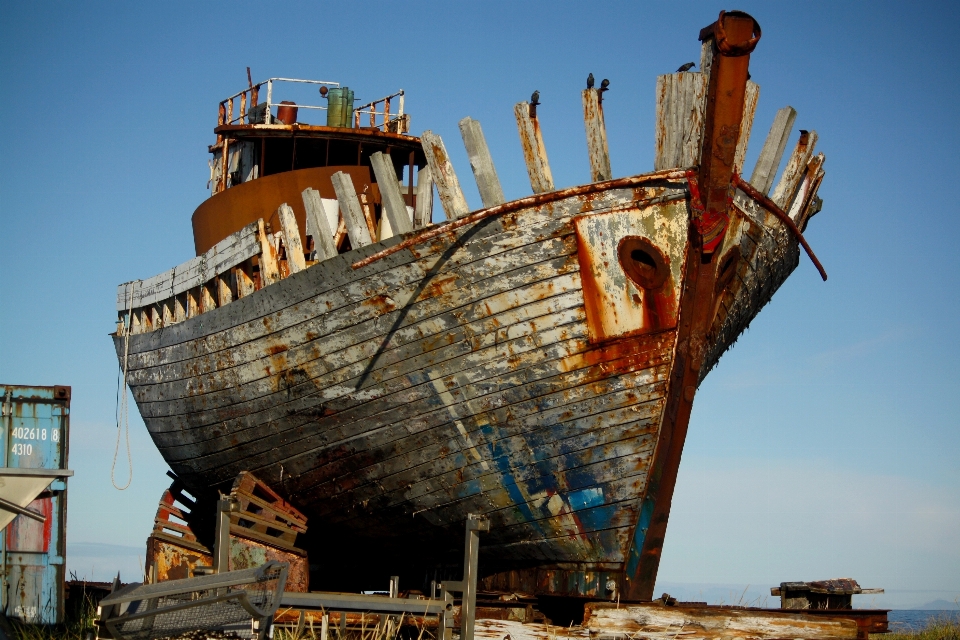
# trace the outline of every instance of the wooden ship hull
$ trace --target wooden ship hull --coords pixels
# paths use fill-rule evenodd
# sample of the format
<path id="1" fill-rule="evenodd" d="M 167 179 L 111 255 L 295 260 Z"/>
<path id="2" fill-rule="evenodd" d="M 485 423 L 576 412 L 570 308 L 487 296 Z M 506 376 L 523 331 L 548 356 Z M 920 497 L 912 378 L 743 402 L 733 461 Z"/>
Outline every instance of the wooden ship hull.
<path id="1" fill-rule="evenodd" d="M 239 472 L 253 472 L 311 519 L 306 545 L 320 570 L 310 587 L 370 588 L 370 576 L 406 575 L 428 582 L 459 547 L 467 514 L 485 514 L 492 524 L 481 540 L 482 588 L 546 595 L 650 599 L 690 409 L 697 385 L 798 264 L 802 229 L 817 208 L 823 156 L 812 156 L 815 133 L 802 136 L 772 197 L 768 197 L 795 114 L 789 107 L 779 113 L 750 182 L 738 178 L 759 89 L 745 77 L 749 55 L 725 56 L 723 42 L 760 34 L 751 17 L 720 14 L 725 39 L 705 38 L 701 73 L 676 73 L 659 79 L 656 172 L 610 180 L 600 91 L 587 88 L 583 96 L 593 182 L 555 191 L 533 107 L 522 102 L 515 112 L 535 195 L 505 203 L 478 126 L 460 123 L 485 207 L 469 213 L 441 140 L 427 131 L 420 140 L 448 220 L 435 226 L 424 223 L 419 202 L 411 222 L 393 202 L 398 193 L 381 178 L 382 220 L 402 233 L 363 238 L 364 216 L 354 192 L 334 180 L 341 220 L 355 248 L 341 254 L 319 246 L 317 263 L 305 260 L 295 214 L 279 214 L 283 234 L 271 234 L 262 219 L 220 242 L 183 268 L 147 281 L 120 285 L 116 350 L 137 405 L 156 447 L 194 496 L 228 489 Z M 304 192 L 305 227 L 322 230 Z"/>

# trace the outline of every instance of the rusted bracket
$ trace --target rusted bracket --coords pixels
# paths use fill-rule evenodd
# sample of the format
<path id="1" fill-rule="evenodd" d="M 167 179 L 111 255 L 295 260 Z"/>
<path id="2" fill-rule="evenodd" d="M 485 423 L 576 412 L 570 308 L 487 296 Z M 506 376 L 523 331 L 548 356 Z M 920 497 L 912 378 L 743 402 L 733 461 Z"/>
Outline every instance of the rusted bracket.
<path id="1" fill-rule="evenodd" d="M 740 177 L 736 170 L 732 177 L 732 184 L 756 201 L 781 221 L 795 236 L 821 275 L 823 281 L 827 281 L 827 274 L 804 237 L 801 231 L 787 214 L 769 198 Z"/>

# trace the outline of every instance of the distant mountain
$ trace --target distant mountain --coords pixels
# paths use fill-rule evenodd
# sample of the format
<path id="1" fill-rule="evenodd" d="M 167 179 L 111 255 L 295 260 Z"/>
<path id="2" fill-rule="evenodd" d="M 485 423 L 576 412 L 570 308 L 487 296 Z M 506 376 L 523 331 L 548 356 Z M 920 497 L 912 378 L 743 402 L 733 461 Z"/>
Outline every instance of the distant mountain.
<path id="1" fill-rule="evenodd" d="M 938 599 L 913 608 L 915 610 L 947 610 L 956 611 L 960 610 L 960 604 L 942 599 Z"/>

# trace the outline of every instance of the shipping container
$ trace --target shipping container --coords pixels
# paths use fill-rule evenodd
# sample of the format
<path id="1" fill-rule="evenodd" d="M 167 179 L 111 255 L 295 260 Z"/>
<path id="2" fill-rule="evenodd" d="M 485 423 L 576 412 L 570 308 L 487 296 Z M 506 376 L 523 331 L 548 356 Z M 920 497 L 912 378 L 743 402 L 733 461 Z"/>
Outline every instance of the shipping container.
<path id="1" fill-rule="evenodd" d="M 37 387 L 0 384 L 2 399 L 2 428 L 0 432 L 3 465 L 0 471 L 0 526 L 9 521 L 0 536 L 0 569 L 2 573 L 2 588 L 0 592 L 0 606 L 5 616 L 36 624 L 57 624 L 63 621 L 64 602 L 66 510 L 66 481 L 73 472 L 67 471 L 68 455 L 70 386 Z"/>

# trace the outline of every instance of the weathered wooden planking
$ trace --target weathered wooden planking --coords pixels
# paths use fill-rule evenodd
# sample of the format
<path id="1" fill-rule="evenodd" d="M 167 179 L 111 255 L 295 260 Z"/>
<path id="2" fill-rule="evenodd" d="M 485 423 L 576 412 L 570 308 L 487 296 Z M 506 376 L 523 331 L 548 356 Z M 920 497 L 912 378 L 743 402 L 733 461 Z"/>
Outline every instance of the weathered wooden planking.
<path id="1" fill-rule="evenodd" d="M 370 159 L 379 188 L 383 205 L 383 213 L 389 224 L 389 229 L 384 229 L 389 234 L 380 238 L 381 241 L 394 235 L 408 233 L 414 229 L 402 195 L 390 155 L 378 152 L 371 155 Z"/>
<path id="2" fill-rule="evenodd" d="M 274 350 L 272 346 L 281 342 L 287 349 L 286 358 L 302 342 L 297 333 L 289 334 L 283 333 L 287 328 L 302 325 L 300 336 L 311 335 L 315 338 L 336 331 L 340 331 L 340 341 L 333 351 L 373 336 L 364 334 L 362 320 L 371 319 L 381 323 L 391 318 L 392 311 L 359 302 L 364 299 L 381 300 L 380 296 L 389 295 L 382 302 L 400 308 L 415 294 L 419 285 L 412 288 L 404 281 L 420 282 L 425 272 L 411 264 L 408 268 L 390 270 L 382 288 L 350 285 L 317 296 L 308 306 L 276 312 L 270 320 L 269 330 L 261 323 L 254 321 L 222 335 L 231 341 L 218 346 L 209 337 L 199 345 L 212 348 L 197 352 L 186 358 L 176 357 L 172 348 L 166 355 L 152 353 L 147 362 L 137 353 L 131 359 L 131 376 L 136 376 L 134 384 L 141 384 L 160 381 L 151 374 L 141 379 L 139 369 L 163 371 L 163 379 L 171 380 L 227 369 L 230 362 L 239 363 L 263 357 Z M 498 243 L 498 247 L 478 242 L 478 252 L 452 257 L 448 264 L 452 274 L 461 274 L 455 282 L 466 285 L 497 276 L 500 272 L 529 265 L 531 257 L 525 249 L 527 234 L 516 234 L 517 244 Z M 553 256 L 570 255 L 576 247 L 569 234 L 559 238 L 545 238 L 542 246 Z M 444 292 L 452 281 L 447 275 L 441 288 L 427 281 L 434 296 Z M 207 366 L 197 359 L 206 353 L 217 353 L 215 364 Z M 447 314 L 453 309 L 444 309 L 445 299 L 432 303 L 433 307 Z M 241 350 L 234 353 L 223 351 L 235 343 Z M 492 295 L 490 290 L 478 289 L 482 297 Z M 391 339 L 394 343 L 404 335 L 402 330 Z M 258 345 L 254 341 L 262 336 L 269 341 Z M 556 267 L 552 267 L 549 277 L 557 276 Z M 327 312 L 317 316 L 317 309 L 322 309 Z M 447 330 L 457 324 L 445 324 Z M 536 235 L 540 227 L 530 230 Z M 340 308 L 346 315 L 338 316 Z M 427 265 L 433 261 L 426 257 Z"/>
<path id="3" fill-rule="evenodd" d="M 344 172 L 335 172 L 331 178 L 343 218 L 346 225 L 352 247 L 363 247 L 371 244 L 372 240 L 364 214 L 350 175 Z"/>
<path id="4" fill-rule="evenodd" d="M 431 170 L 431 175 L 436 186 L 442 206 L 448 220 L 455 220 L 469 213 L 469 208 L 462 192 L 458 178 L 450 161 L 442 139 L 431 131 L 427 130 L 421 136 L 421 140 L 426 157 Z"/>
<path id="5" fill-rule="evenodd" d="M 422 229 L 432 224 L 433 200 L 433 180 L 429 166 L 426 166 L 418 171 L 417 180 L 416 203 L 414 217 L 414 229 Z"/>
<path id="6" fill-rule="evenodd" d="M 500 390 L 493 396 L 483 396 L 484 390 L 482 386 L 476 389 L 482 394 L 478 396 L 476 391 L 471 393 L 469 397 L 463 398 L 469 411 L 476 411 L 469 406 L 478 407 L 484 407 L 484 412 L 500 407 L 505 407 L 512 403 L 529 401 L 538 394 L 542 396 L 540 406 L 561 405 L 579 394 L 569 395 L 569 388 L 579 388 L 596 380 L 602 379 L 602 367 L 593 367 L 568 374 L 555 375 L 544 379 L 540 382 L 532 381 L 520 388 Z M 292 447 L 289 455 L 294 457 L 285 459 L 289 469 L 297 468 L 295 457 L 299 453 L 304 455 L 304 460 L 309 463 L 309 454 L 303 454 L 303 447 Z M 440 411 L 434 414 L 440 420 L 436 424 L 441 425 L 450 420 L 449 416 L 444 417 Z M 641 377 L 636 380 L 637 383 L 649 384 L 657 378 Z M 336 415 L 328 419 L 321 420 L 323 422 L 336 421 Z M 546 373 L 556 373 L 548 368 L 540 367 Z M 546 400 L 550 395 L 560 393 L 551 401 Z M 297 482 L 307 482 L 310 478 L 299 478 Z M 470 389 L 457 390 L 458 395 Z M 527 409 L 534 412 L 537 407 L 531 406 Z M 404 394 L 399 400 L 407 399 L 408 394 Z M 190 463 L 195 463 L 199 460 L 193 459 Z M 384 419 L 389 417 L 381 412 Z M 590 389 L 582 388 L 585 393 Z M 362 429 L 363 425 L 357 425 Z M 345 437 L 350 433 L 344 433 Z M 515 410 L 510 413 L 515 414 Z"/>
<path id="7" fill-rule="evenodd" d="M 410 400 L 410 398 L 406 396 L 402 396 L 404 397 L 397 399 L 401 402 L 405 400 Z M 391 405 L 396 403 L 390 403 Z M 490 374 L 487 374 L 487 378 L 489 375 Z M 498 372 L 494 372 L 494 374 L 496 373 Z M 426 388 L 423 390 L 427 390 Z M 412 410 L 411 413 L 413 413 Z M 334 419 L 336 418 L 331 418 Z"/>
<path id="8" fill-rule="evenodd" d="M 589 640 L 590 636 L 589 631 L 580 626 L 565 627 L 538 623 L 524 623 L 508 620 L 477 619 L 475 623 L 474 632 L 474 640 L 564 640 L 568 639 L 583 640 Z"/>
<path id="9" fill-rule="evenodd" d="M 235 233 L 220 241 L 204 254 L 194 258 L 170 270 L 145 280 L 122 284 L 118 288 L 116 307 L 118 311 L 125 311 L 130 307 L 139 308 L 154 304 L 183 293 L 211 279 L 259 253 L 259 246 L 256 223 L 252 223 Z"/>
<path id="10" fill-rule="evenodd" d="M 265 228 L 265 224 L 262 218 L 257 221 L 258 227 L 258 241 L 260 245 L 259 259 L 261 286 L 266 287 L 280 280 L 280 272 L 277 254 L 272 242 L 268 238 Z M 191 311 L 191 316 L 195 315 Z"/>
<path id="11" fill-rule="evenodd" d="M 531 363 L 524 366 L 517 372 L 518 376 L 510 376 L 502 382 L 490 377 L 490 371 L 486 371 L 483 359 L 477 360 L 471 365 L 467 364 L 469 358 L 461 361 L 469 368 L 451 369 L 452 380 L 457 380 L 454 387 L 445 389 L 444 393 L 450 393 L 456 402 L 453 406 L 457 412 L 466 407 L 471 413 L 467 415 L 473 415 L 478 411 L 486 413 L 499 410 L 507 407 L 516 408 L 519 403 L 528 403 L 532 413 L 542 409 L 544 400 L 552 394 L 556 397 L 555 404 L 547 404 L 546 407 L 565 407 L 568 402 L 575 401 L 578 396 L 570 396 L 567 391 L 580 385 L 584 389 L 584 393 L 591 395 L 597 393 L 596 385 L 610 378 L 609 369 L 604 373 L 604 366 L 598 362 L 585 368 L 574 368 L 578 373 L 571 376 L 566 374 L 557 374 L 556 364 L 551 364 L 545 367 L 535 361 L 536 348 L 523 347 L 527 350 L 522 353 L 529 353 L 531 357 L 522 356 Z M 418 478 L 422 476 L 422 480 L 418 480 L 417 486 L 423 490 L 423 500 L 430 501 L 436 505 L 432 510 L 441 515 L 442 519 L 452 518 L 461 513 L 463 509 L 470 508 L 475 495 L 484 495 L 469 493 L 464 497 L 458 497 L 457 491 L 461 491 L 464 489 L 454 489 L 459 485 L 455 485 L 449 489 L 439 489 L 431 491 L 426 490 L 433 482 L 432 478 L 437 476 L 429 475 L 437 473 L 449 474 L 452 469 L 442 469 L 443 463 L 435 464 L 435 460 L 430 459 L 438 457 L 430 453 L 431 447 L 438 446 L 436 438 L 429 437 L 426 432 L 422 432 L 424 439 L 420 440 L 415 452 L 409 451 L 405 443 L 393 435 L 390 441 L 377 444 L 376 440 L 371 441 L 372 449 L 385 452 L 401 450 L 411 454 L 405 458 L 397 458 L 390 464 L 396 471 L 388 476 L 393 480 L 399 480 L 404 473 L 409 464 L 416 464 L 412 468 L 417 469 Z M 378 400 L 372 398 L 366 401 L 360 401 L 360 398 L 350 399 L 350 403 L 358 403 L 353 405 L 357 408 L 355 415 L 349 424 L 356 425 L 355 428 L 362 428 L 364 417 L 361 410 L 368 407 L 374 410 L 373 416 L 377 416 L 377 422 L 369 425 L 368 431 L 359 433 L 369 433 L 373 437 L 372 430 L 388 427 L 385 431 L 389 431 L 395 434 L 400 434 L 399 430 L 393 428 L 392 424 L 383 421 L 390 420 L 389 413 L 396 413 L 398 407 L 414 406 L 409 401 L 422 402 L 413 396 L 405 395 L 398 391 L 398 395 L 386 404 L 376 407 Z M 277 461 L 283 460 L 285 467 L 287 462 L 292 462 L 295 468 L 302 464 L 308 469 L 313 468 L 309 465 L 316 464 L 316 455 L 320 452 L 306 453 L 301 453 L 304 443 L 317 435 L 315 426 L 312 434 L 307 431 L 302 431 L 299 443 L 295 433 L 289 431 L 286 426 L 277 431 L 273 432 L 277 434 L 283 433 L 292 436 L 289 452 L 281 449 L 271 449 L 269 459 L 264 459 L 261 455 L 258 459 L 263 464 L 267 465 L 275 473 Z M 449 425 L 445 428 L 437 429 L 435 435 L 440 436 L 446 431 L 452 435 L 446 439 L 458 448 L 459 463 L 468 466 L 479 464 L 479 462 L 469 462 L 471 456 L 470 447 L 465 445 L 465 441 L 457 440 L 463 436 L 457 432 L 450 431 L 450 414 L 446 405 L 441 408 L 435 408 L 433 412 L 439 425 Z M 417 303 L 410 309 L 415 315 L 410 319 L 414 322 L 423 322 L 427 319 L 436 315 L 437 311 L 444 305 L 449 305 L 449 300 L 440 300 L 445 295 L 449 295 L 452 291 L 439 296 L 435 296 Z M 629 527 L 617 525 L 614 529 L 606 529 L 594 536 L 592 533 L 586 548 L 593 549 L 604 549 L 606 545 L 615 544 Z M 563 541 L 563 536 L 550 538 L 551 542 L 545 542 L 543 546 L 537 553 L 545 553 L 556 554 L 562 558 L 564 554 L 581 547 Z M 365 473 L 374 473 L 370 477 L 370 481 L 364 481 L 365 488 L 356 494 L 358 498 L 363 495 L 376 496 L 376 479 L 377 468 L 357 458 L 357 462 L 365 465 L 357 469 L 366 469 Z M 538 472 L 537 465 L 533 465 L 526 471 L 527 475 L 516 486 L 527 490 L 540 479 L 549 476 L 544 472 L 551 467 L 544 467 Z M 314 382 L 308 380 L 298 381 L 296 385 L 279 391 L 293 392 L 294 403 L 299 402 L 298 398 L 305 398 L 304 394 Z M 551 515 L 541 524 L 553 535 L 563 531 L 563 520 L 562 515 L 555 516 Z M 431 397 L 437 397 L 438 392 L 434 385 L 435 380 L 430 379 L 415 386 L 419 393 L 424 391 L 426 395 L 421 396 L 424 401 Z M 393 509 L 399 508 L 408 512 L 413 505 L 403 506 L 408 503 L 400 497 L 401 486 L 399 483 L 392 493 L 396 499 L 395 505 L 388 508 Z M 604 456 L 603 446 L 588 445 L 578 450 L 582 452 L 575 455 L 595 455 L 599 457 Z M 597 515 L 599 525 L 604 522 L 616 524 L 616 518 L 623 517 L 625 512 L 616 510 L 608 512 L 612 515 L 609 517 Z M 562 454 L 561 457 L 556 457 L 555 463 L 565 465 L 571 464 L 578 465 L 577 459 L 587 463 L 589 458 L 576 459 L 568 457 L 572 454 Z M 503 548 L 520 555 L 526 553 L 523 546 L 518 543 L 513 543 L 505 539 Z M 308 280 L 312 280 L 309 270 L 303 274 L 298 274 L 298 278 L 292 278 L 284 283 L 284 288 L 298 279 L 304 282 L 297 287 L 305 286 Z M 495 476 L 495 471 L 489 471 L 485 474 L 481 472 L 476 478 L 481 484 L 490 483 Z M 523 341 L 523 333 L 530 334 L 529 328 L 525 330 L 517 327 L 519 333 L 513 340 L 517 340 L 516 344 L 531 344 L 529 340 Z M 369 295 L 375 290 L 379 290 L 381 285 L 372 288 L 367 285 L 357 287 L 356 292 Z M 599 513 L 609 513 L 603 510 L 608 507 L 596 506 L 583 510 L 585 514 L 592 512 Z M 497 277 L 498 271 L 482 269 L 475 274 L 491 277 Z M 293 415 L 292 419 L 279 416 L 273 420 L 279 419 L 281 424 L 285 423 L 289 424 L 300 419 L 300 416 Z M 513 534 L 520 538 L 522 533 L 528 525 L 520 522 Z M 480 429 L 479 434 L 484 433 L 476 421 L 473 425 L 465 424 L 468 433 Z M 507 455 L 508 459 L 510 455 L 519 455 L 523 453 L 518 443 Z M 459 267 L 457 282 L 461 281 L 469 271 L 465 271 L 463 267 Z M 470 265 L 475 263 L 480 266 L 486 260 L 475 258 L 462 265 Z M 436 243 L 436 251 L 442 252 L 443 244 L 448 244 L 454 240 L 450 239 L 443 242 Z M 556 342 L 556 338 L 549 338 L 547 334 L 538 329 L 538 333 L 548 342 Z M 425 313 L 417 313 L 417 306 L 423 306 L 425 311 L 433 305 L 432 310 Z M 309 430 L 310 416 L 302 416 L 307 421 L 300 423 Z M 511 418 L 505 415 L 499 424 L 510 424 Z M 508 513 L 508 507 L 499 507 L 497 511 L 502 511 L 505 518 Z M 461 373 L 469 376 L 461 383 L 457 377 Z M 523 372 L 541 371 L 531 378 Z M 438 264 L 435 260 L 428 258 L 424 264 Z M 563 356 L 558 362 L 568 361 L 571 355 Z M 502 372 L 494 371 L 496 378 L 504 377 Z M 269 424 L 265 424 L 271 431 L 280 427 L 278 423 L 275 428 Z M 409 387 L 409 382 L 405 382 L 397 390 Z M 612 370 L 619 371 L 630 371 L 617 366 Z M 280 366 L 281 370 L 288 365 L 282 360 Z M 585 362 L 582 355 L 575 355 L 581 362 Z M 501 307 L 507 309 L 513 308 L 514 303 L 508 303 L 508 307 Z M 551 366 L 553 375 L 546 378 L 539 377 L 551 373 Z M 475 378 L 469 377 L 474 375 L 475 370 L 481 377 Z M 557 215 L 556 211 L 545 213 L 545 215 Z M 490 353 L 495 355 L 499 352 L 495 349 L 491 349 Z M 532 274 L 537 272 L 538 266 L 529 272 Z M 443 413 L 446 409 L 448 413 L 447 417 L 443 419 Z M 509 443 L 500 438 L 497 442 L 503 441 L 506 447 Z M 474 281 L 479 285 L 483 283 L 483 279 Z M 617 460 L 629 458 L 624 456 L 617 456 Z M 407 424 L 414 425 L 419 419 L 414 417 L 414 422 Z M 414 435 L 412 433 L 410 437 L 420 438 L 420 434 Z M 264 397 L 264 402 L 271 402 L 270 398 Z M 548 236 L 545 241 L 552 241 L 553 237 Z M 362 278 L 358 280 L 354 280 L 358 285 L 362 282 Z M 576 441 L 576 436 L 571 436 L 571 442 Z M 585 438 L 594 438 L 585 432 Z M 630 378 L 633 374 L 628 372 L 625 376 Z M 287 407 L 287 410 L 296 408 L 292 405 Z M 607 433 L 617 433 L 615 428 Z M 572 467 L 580 470 L 583 465 Z M 408 270 L 407 275 L 412 276 L 413 272 Z M 313 423 L 318 424 L 317 419 L 313 417 Z M 503 485 L 505 487 L 514 486 L 508 483 Z M 482 466 L 478 467 L 474 466 L 473 468 L 482 470 Z M 496 494 L 503 498 L 503 492 Z M 525 384 L 520 380 L 530 380 Z M 330 418 L 334 421 L 338 414 Z M 445 358 L 444 362 L 453 362 Z M 625 374 L 620 374 L 619 378 L 623 378 Z M 291 458 L 290 452 L 296 452 Z M 543 235 L 538 242 L 543 242 Z M 429 251 L 434 251 L 432 244 Z M 490 299 L 481 297 L 477 300 Z M 395 415 L 392 422 L 397 422 Z M 219 474 L 219 469 L 212 472 Z M 525 246 L 521 243 L 517 248 Z M 554 382 L 546 382 L 552 378 Z M 628 487 L 629 482 L 622 486 Z M 271 314 L 271 324 L 274 319 Z M 347 399 L 348 395 L 340 397 Z M 422 408 L 428 408 L 425 403 Z M 235 322 L 230 326 L 237 326 Z M 249 340 L 249 336 L 242 339 Z M 342 438 L 337 442 L 344 442 Z M 512 525 L 506 529 L 513 529 Z M 348 301 L 349 296 L 343 300 Z M 449 378 L 447 374 L 443 379 Z M 244 311 L 249 314 L 249 309 Z M 563 366 L 568 369 L 568 364 Z M 575 205 L 580 206 L 579 201 Z M 354 298 L 358 301 L 362 298 Z M 561 356 L 560 351 L 556 355 Z M 397 379 L 399 383 L 403 379 Z M 580 400 L 585 396 L 579 396 Z M 326 418 L 320 420 L 326 422 Z M 633 425 L 629 428 L 633 428 L 637 425 Z M 617 451 L 615 449 L 605 451 Z M 271 458 L 276 462 L 270 462 Z M 527 546 L 527 552 L 531 549 Z M 516 386 L 519 381 L 520 387 Z M 444 387 L 449 383 L 445 382 Z M 406 422 L 405 419 L 399 422 Z M 601 461 L 595 464 L 602 464 Z M 628 517 L 624 522 L 629 521 Z M 266 291 L 260 293 L 270 293 Z M 380 384 L 379 379 L 376 384 Z M 581 445 L 586 444 L 581 441 Z M 236 337 L 240 339 L 241 335 Z M 470 392 L 464 395 L 466 391 Z M 564 460 L 569 462 L 560 462 Z M 316 478 L 314 482 L 320 479 Z M 276 402 L 275 398 L 272 402 Z M 429 253 L 424 255 L 429 256 Z"/>
<path id="12" fill-rule="evenodd" d="M 781 209 L 788 209 L 804 176 L 806 168 L 813 154 L 818 137 L 815 131 L 801 131 L 797 144 L 784 170 L 771 198 Z"/>
<path id="13" fill-rule="evenodd" d="M 515 104 L 514 111 L 517 122 L 519 135 L 532 189 L 535 194 L 546 193 L 555 190 L 554 183 L 543 141 L 538 119 L 530 116 L 530 105 L 526 102 Z"/>
<path id="14" fill-rule="evenodd" d="M 459 126 L 469 160 L 481 198 L 484 208 L 499 205 L 506 202 L 489 149 L 487 145 L 479 122 L 469 117 L 465 117 L 459 122 Z"/>
<path id="15" fill-rule="evenodd" d="M 314 246 L 318 260 L 323 261 L 337 256 L 338 252 L 334 240 L 334 231 L 330 226 L 329 222 L 319 191 L 308 188 L 301 192 L 306 214 L 306 226 L 307 234 L 313 238 Z"/>
<path id="16" fill-rule="evenodd" d="M 344 256 L 324 262 L 305 272 L 310 282 L 296 279 L 284 287 L 265 289 L 247 303 L 227 313 L 206 317 L 203 323 L 185 323 L 168 332 L 151 334 L 130 343 L 130 355 L 158 351 L 149 357 L 157 363 L 169 362 L 193 354 L 210 353 L 250 339 L 249 332 L 233 330 L 244 323 L 262 333 L 263 327 L 256 318 L 270 315 L 271 322 L 282 321 L 274 329 L 285 325 L 284 314 L 298 304 L 318 295 L 343 296 L 342 288 L 360 286 L 371 295 L 378 295 L 364 283 L 371 271 L 351 269 Z M 545 238 L 569 228 L 562 217 L 573 212 L 597 211 L 614 206 L 624 198 L 648 199 L 661 193 L 666 187 L 653 187 L 645 190 L 610 190 L 585 198 L 578 198 L 569 204 L 551 205 L 551 215 L 528 221 L 529 214 L 519 211 L 486 221 L 473 228 L 471 243 L 458 249 L 452 256 L 447 255 L 449 244 L 441 238 L 435 238 L 406 252 L 394 254 L 376 263 L 377 291 L 385 294 L 396 283 L 404 282 L 409 275 L 402 271 L 408 267 L 417 269 L 421 277 L 426 271 L 416 265 L 434 265 L 441 255 L 446 262 L 491 255 L 528 242 L 527 235 Z M 379 249 L 365 246 L 348 257 L 354 261 Z M 503 238 L 494 242 L 490 239 L 501 233 Z M 523 233 L 517 234 L 511 230 L 518 226 Z M 510 224 L 508 233 L 504 224 Z"/>
<path id="17" fill-rule="evenodd" d="M 716 364 L 723 353 L 732 345 L 799 263 L 799 245 L 794 236 L 786 228 L 780 220 L 751 201 L 740 200 L 738 195 L 738 204 L 749 218 L 757 222 L 756 227 L 741 235 L 740 251 L 746 264 L 737 274 L 738 284 L 733 289 L 733 295 L 711 333 L 712 340 L 708 347 L 700 375 L 701 381 Z"/>
<path id="18" fill-rule="evenodd" d="M 825 159 L 824 153 L 820 153 L 810 159 L 806 166 L 799 186 L 795 195 L 785 210 L 799 229 L 805 225 L 807 212 L 812 198 L 815 194 L 815 188 L 820 185 L 818 178 L 823 173 L 822 169 Z"/>
<path id="19" fill-rule="evenodd" d="M 744 109 L 738 141 L 734 159 L 734 168 L 742 175 L 743 173 L 743 165 L 747 150 L 753 122 L 759 98 L 759 85 L 749 80 L 748 79 L 744 100 Z"/>
<path id="20" fill-rule="evenodd" d="M 656 92 L 655 170 L 686 167 L 697 165 L 701 149 L 708 81 L 708 77 L 700 73 L 685 72 L 658 76 Z"/>
<path id="21" fill-rule="evenodd" d="M 851 619 L 810 615 L 800 611 L 792 611 L 726 607 L 690 606 L 662 606 L 659 602 L 641 604 L 591 603 L 586 606 L 584 625 L 592 638 L 609 638 L 640 637 L 661 640 L 674 640 L 678 637 L 700 640 L 779 640 L 785 638 L 811 640 L 857 639 L 857 623 Z"/>
<path id="22" fill-rule="evenodd" d="M 797 112 L 790 105 L 778 110 L 749 181 L 752 186 L 765 195 L 769 194 L 781 162 Z"/>
<path id="23" fill-rule="evenodd" d="M 641 436 L 653 434 L 657 430 L 664 385 L 659 382 L 628 390 L 581 398 L 550 410 L 559 421 L 547 422 L 534 412 L 526 414 L 524 403 L 483 413 L 489 422 L 481 424 L 468 421 L 459 439 L 443 439 L 440 432 L 428 429 L 418 420 L 418 430 L 408 435 L 397 433 L 393 440 L 370 442 L 384 459 L 381 467 L 356 467 L 339 448 L 342 442 L 353 443 L 353 439 L 334 440 L 338 435 L 325 432 L 316 441 L 326 440 L 337 448 L 337 455 L 332 459 L 341 469 L 324 469 L 323 475 L 333 480 L 345 473 L 355 476 L 360 469 L 366 477 L 389 467 L 393 471 L 377 476 L 377 483 L 390 476 L 395 477 L 373 498 L 379 502 L 396 502 L 414 499 L 438 500 L 446 489 L 467 483 L 493 481 L 508 467 L 515 481 L 525 481 L 551 475 L 568 466 L 568 456 L 624 438 L 633 437 L 638 441 L 625 455 L 646 455 Z M 432 453 L 437 443 L 466 456 L 459 467 Z M 532 446 L 554 448 L 554 455 L 531 461 L 528 452 Z M 416 484 L 409 484 L 410 477 L 401 478 L 395 474 L 417 467 Z M 479 458 L 473 455 L 472 448 L 483 450 L 487 455 Z M 392 460 L 393 456 L 405 456 L 407 461 Z M 583 480 L 571 478 L 572 486 Z"/>
<path id="24" fill-rule="evenodd" d="M 286 252 L 286 257 L 288 268 L 291 274 L 299 272 L 306 268 L 304 253 L 299 230 L 293 209 L 284 202 L 278 209 L 277 214 L 282 228 L 284 245 Z"/>
<path id="25" fill-rule="evenodd" d="M 707 38 L 702 43 L 701 48 L 700 65 L 699 72 L 709 79 L 710 73 L 713 65 L 714 49 L 715 42 L 713 38 Z"/>
<path id="26" fill-rule="evenodd" d="M 599 182 L 612 179 L 607 138 L 600 95 L 596 88 L 588 88 L 582 91 L 583 110 L 591 178 L 591 182 Z"/>

